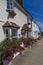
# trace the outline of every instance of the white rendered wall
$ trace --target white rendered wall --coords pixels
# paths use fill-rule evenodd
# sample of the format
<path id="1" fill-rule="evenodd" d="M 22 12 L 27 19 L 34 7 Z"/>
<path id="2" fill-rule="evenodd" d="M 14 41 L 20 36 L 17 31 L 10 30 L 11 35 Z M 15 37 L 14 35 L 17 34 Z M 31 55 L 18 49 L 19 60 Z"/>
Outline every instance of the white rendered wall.
<path id="1" fill-rule="evenodd" d="M 0 22 L 1 22 L 0 25 L 0 41 L 2 41 L 5 37 L 4 38 L 4 33 L 2 27 L 2 26 L 8 19 L 7 20 L 8 14 L 7 10 L 6 12 L 7 6 L 7 1 L 5 0 L 1 0 L 0 3 Z M 18 34 L 21 34 L 21 29 L 24 24 L 27 23 L 27 16 L 23 13 L 17 8 L 15 6 L 15 9 L 14 9 L 16 13 L 16 15 L 12 20 L 10 17 L 9 21 L 13 22 L 20 26 L 20 29 L 18 30 Z M 1 21 L 4 21 L 3 24 Z"/>
<path id="2" fill-rule="evenodd" d="M 1 21 L 0 24 L 0 41 L 4 40 L 5 37 L 4 36 L 2 25 Z"/>
<path id="3" fill-rule="evenodd" d="M 35 39 L 38 38 L 38 32 L 39 28 L 36 23 L 35 24 L 33 20 L 32 23 L 32 35 Z M 35 35 L 36 30 L 37 32 Z"/>

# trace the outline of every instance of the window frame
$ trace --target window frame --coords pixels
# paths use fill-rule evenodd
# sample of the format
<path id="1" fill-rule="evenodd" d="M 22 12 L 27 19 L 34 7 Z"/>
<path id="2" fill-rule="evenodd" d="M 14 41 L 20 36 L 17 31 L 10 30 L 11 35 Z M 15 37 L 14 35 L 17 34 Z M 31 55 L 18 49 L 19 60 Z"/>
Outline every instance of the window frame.
<path id="1" fill-rule="evenodd" d="M 7 0 L 7 10 L 12 11 L 13 11 L 13 5 L 14 7 L 13 0 Z"/>

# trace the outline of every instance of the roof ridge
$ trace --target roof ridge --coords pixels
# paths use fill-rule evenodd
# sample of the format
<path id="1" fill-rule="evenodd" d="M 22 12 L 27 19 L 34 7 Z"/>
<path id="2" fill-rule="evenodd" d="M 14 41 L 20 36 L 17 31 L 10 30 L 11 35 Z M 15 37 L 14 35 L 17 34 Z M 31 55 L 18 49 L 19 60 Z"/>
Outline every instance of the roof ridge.
<path id="1" fill-rule="evenodd" d="M 10 21 L 6 21 L 11 25 L 12 25 Z"/>

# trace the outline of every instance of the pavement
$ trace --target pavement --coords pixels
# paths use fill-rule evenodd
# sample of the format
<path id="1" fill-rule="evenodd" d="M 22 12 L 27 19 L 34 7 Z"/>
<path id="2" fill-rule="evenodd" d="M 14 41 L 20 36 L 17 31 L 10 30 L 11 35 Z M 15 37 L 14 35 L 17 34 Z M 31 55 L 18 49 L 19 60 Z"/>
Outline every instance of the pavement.
<path id="1" fill-rule="evenodd" d="M 36 43 L 38 44 L 32 47 L 33 48 L 28 48 L 25 53 L 24 55 L 18 55 L 14 60 L 12 64 L 13 65 L 43 65 L 43 38 Z"/>

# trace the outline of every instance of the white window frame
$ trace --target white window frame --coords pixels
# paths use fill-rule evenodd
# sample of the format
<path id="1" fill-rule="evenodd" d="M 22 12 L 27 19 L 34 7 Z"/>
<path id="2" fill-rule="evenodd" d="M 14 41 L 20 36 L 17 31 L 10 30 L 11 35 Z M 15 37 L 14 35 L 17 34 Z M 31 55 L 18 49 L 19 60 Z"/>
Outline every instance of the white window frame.
<path id="1" fill-rule="evenodd" d="M 13 4 L 13 0 L 7 0 L 7 10 L 12 11 L 13 11 L 13 7 L 14 5 Z"/>

